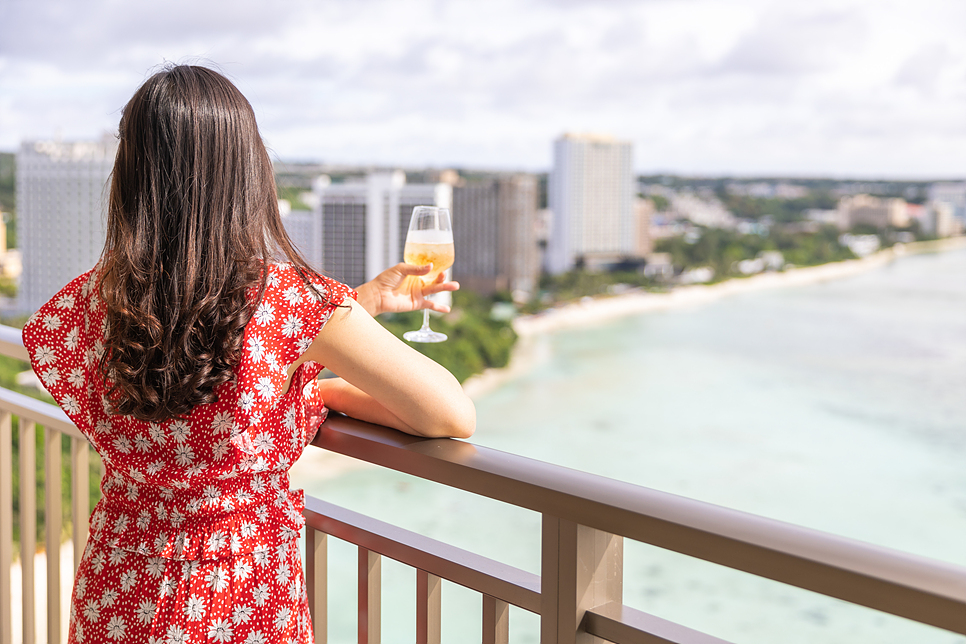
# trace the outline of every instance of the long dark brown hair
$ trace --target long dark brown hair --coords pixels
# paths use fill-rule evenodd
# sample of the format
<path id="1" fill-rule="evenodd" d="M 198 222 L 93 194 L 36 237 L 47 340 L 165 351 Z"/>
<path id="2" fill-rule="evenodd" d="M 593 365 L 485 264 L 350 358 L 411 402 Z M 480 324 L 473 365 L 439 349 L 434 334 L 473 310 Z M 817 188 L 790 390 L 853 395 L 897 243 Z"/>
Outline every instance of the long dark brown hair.
<path id="1" fill-rule="evenodd" d="M 308 286 L 314 273 L 295 250 L 280 220 L 272 165 L 257 128 L 253 109 L 237 88 L 222 75 L 201 66 L 173 66 L 151 76 L 124 107 L 119 128 L 119 144 L 111 182 L 106 243 L 101 262 L 99 292 L 107 308 L 106 351 L 99 367 L 108 382 L 112 411 L 146 421 L 161 421 L 185 415 L 196 406 L 217 401 L 216 387 L 229 380 L 241 356 L 244 329 L 265 289 L 268 263 L 283 256 L 293 264 Z M 254 287 L 258 295 L 252 300 L 249 294 Z"/>

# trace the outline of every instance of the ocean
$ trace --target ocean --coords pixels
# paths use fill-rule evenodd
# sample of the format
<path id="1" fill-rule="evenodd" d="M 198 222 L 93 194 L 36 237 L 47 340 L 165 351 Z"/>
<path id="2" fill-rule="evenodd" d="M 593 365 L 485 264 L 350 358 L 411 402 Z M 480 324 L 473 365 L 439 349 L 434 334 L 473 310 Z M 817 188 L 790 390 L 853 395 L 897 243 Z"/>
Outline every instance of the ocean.
<path id="1" fill-rule="evenodd" d="M 825 283 L 737 295 L 711 303 L 630 317 L 585 329 L 556 332 L 537 339 L 533 369 L 477 400 L 477 444 L 965 566 L 966 560 L 966 250 L 907 256 L 870 272 Z M 624 603 L 730 641 L 751 644 L 776 642 L 964 644 L 964 637 L 633 542 L 625 543 Z M 536 573 L 539 569 L 539 515 L 387 470 L 369 467 L 327 479 L 294 481 L 311 494 Z M 330 544 L 330 642 L 355 642 L 355 549 L 339 542 Z M 383 562 L 383 641 L 390 644 L 414 641 L 415 573 L 399 564 Z M 447 583 L 443 590 L 443 642 L 479 642 L 480 596 Z M 538 620 L 524 611 L 511 608 L 511 642 L 538 642 Z"/>

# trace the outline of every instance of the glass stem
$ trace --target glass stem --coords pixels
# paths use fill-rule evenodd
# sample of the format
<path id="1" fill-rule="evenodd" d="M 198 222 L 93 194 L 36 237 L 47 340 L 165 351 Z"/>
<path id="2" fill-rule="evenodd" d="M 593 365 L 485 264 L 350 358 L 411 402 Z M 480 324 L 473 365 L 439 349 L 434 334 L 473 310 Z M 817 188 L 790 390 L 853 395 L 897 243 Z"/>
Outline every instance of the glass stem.
<path id="1" fill-rule="evenodd" d="M 422 326 L 420 330 L 423 331 L 431 331 L 429 324 L 429 309 L 424 309 L 424 318 Z"/>

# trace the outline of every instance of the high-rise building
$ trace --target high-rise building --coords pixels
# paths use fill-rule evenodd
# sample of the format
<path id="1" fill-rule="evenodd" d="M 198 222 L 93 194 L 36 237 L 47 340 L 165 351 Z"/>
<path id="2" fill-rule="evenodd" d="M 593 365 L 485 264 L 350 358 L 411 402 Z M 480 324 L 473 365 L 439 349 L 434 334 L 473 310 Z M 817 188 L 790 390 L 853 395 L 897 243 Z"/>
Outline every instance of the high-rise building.
<path id="1" fill-rule="evenodd" d="M 537 237 L 537 222 L 538 190 L 536 178 L 532 175 L 516 174 L 460 184 L 453 189 L 453 205 L 455 256 L 453 275 L 466 289 L 489 294 L 497 290 L 506 290 L 531 294 L 535 291 L 540 270 L 540 250 Z"/>
<path id="2" fill-rule="evenodd" d="M 602 267 L 635 254 L 635 220 L 633 202 L 635 194 L 632 161 L 632 145 L 606 136 L 566 134 L 554 142 L 554 165 L 549 179 L 548 194 L 549 208 L 554 213 L 547 260 L 549 272 L 560 273 L 569 270 L 579 262 L 590 268 Z"/>
<path id="3" fill-rule="evenodd" d="M 311 216 L 295 211 L 283 219 L 290 237 L 312 266 L 333 277 L 354 287 L 373 278 L 387 268 L 403 260 L 403 250 L 413 207 L 417 205 L 432 205 L 449 208 L 452 204 L 452 186 L 446 183 L 426 184 L 406 184 L 405 174 L 400 171 L 371 173 L 361 180 L 335 184 L 323 176 L 312 185 L 317 201 Z"/>
<path id="4" fill-rule="evenodd" d="M 118 143 L 113 136 L 105 136 L 100 142 L 24 142 L 17 156 L 18 239 L 22 254 L 23 270 L 18 307 L 28 311 L 36 310 L 73 278 L 93 267 L 100 255 L 104 245 L 109 180 Z"/>

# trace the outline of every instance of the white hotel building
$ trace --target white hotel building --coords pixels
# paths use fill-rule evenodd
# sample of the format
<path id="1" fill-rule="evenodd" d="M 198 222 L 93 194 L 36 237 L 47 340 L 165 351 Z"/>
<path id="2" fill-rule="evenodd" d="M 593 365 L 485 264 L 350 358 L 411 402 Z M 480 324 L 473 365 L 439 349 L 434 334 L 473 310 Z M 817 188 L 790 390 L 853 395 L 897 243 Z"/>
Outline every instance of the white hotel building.
<path id="1" fill-rule="evenodd" d="M 601 267 L 637 253 L 634 207 L 635 188 L 632 161 L 632 145 L 606 136 L 565 134 L 554 142 L 554 163 L 548 186 L 548 205 L 553 214 L 547 256 L 547 269 L 554 274 L 569 271 L 580 258 L 588 268 Z"/>
<path id="2" fill-rule="evenodd" d="M 106 234 L 105 228 L 108 197 L 108 183 L 118 143 L 113 135 L 107 135 L 99 142 L 24 142 L 17 156 L 18 239 L 22 253 L 23 269 L 18 308 L 31 312 L 37 309 L 73 278 L 93 267 L 102 252 Z"/>

